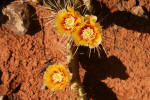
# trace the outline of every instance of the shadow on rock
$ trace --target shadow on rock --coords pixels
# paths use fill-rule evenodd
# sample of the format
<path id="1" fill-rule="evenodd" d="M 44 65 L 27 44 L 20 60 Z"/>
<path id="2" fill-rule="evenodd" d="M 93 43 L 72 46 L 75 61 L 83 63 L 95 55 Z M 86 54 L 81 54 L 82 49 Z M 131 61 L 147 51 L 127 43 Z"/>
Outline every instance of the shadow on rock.
<path id="1" fill-rule="evenodd" d="M 150 27 L 149 29 L 150 23 L 150 11 L 149 13 L 145 7 L 142 7 L 144 11 L 144 15 L 148 17 L 146 18 L 142 16 L 137 16 L 132 14 L 132 13 L 125 11 L 117 11 L 113 13 L 111 13 L 109 8 L 102 2 L 98 2 L 97 0 L 92 0 L 93 9 L 92 13 L 97 16 L 98 16 L 98 18 L 100 22 L 104 29 L 105 29 L 110 26 L 110 25 L 115 24 L 119 26 L 125 27 L 125 28 L 136 31 L 146 33 L 150 33 Z"/>
<path id="2" fill-rule="evenodd" d="M 6 8 L 6 5 L 10 4 L 11 1 L 9 0 L 2 0 L 0 4 L 0 28 L 1 26 L 1 25 L 6 23 L 8 19 L 8 17 L 4 15 L 3 16 L 2 10 L 5 6 Z"/>
<path id="3" fill-rule="evenodd" d="M 0 86 L 2 83 L 2 79 L 1 81 L 2 75 L 2 71 L 0 69 Z"/>
<path id="4" fill-rule="evenodd" d="M 116 78 L 121 78 L 119 79 L 124 80 L 128 78 L 129 77 L 127 73 L 125 72 L 126 70 L 126 68 L 118 58 L 114 56 L 107 58 L 106 54 L 102 48 L 101 53 L 99 58 L 97 55 L 97 53 L 92 53 L 90 59 L 88 55 L 89 54 L 81 54 L 79 56 L 79 58 L 81 65 L 86 71 L 84 78 L 83 84 L 88 97 L 89 98 L 93 98 L 95 100 L 117 100 L 116 94 L 113 92 L 111 88 L 107 87 L 107 85 L 103 82 L 100 81 L 103 80 L 107 78 L 107 77 Z M 87 48 L 80 48 L 79 52 L 87 52 Z"/>
<path id="5" fill-rule="evenodd" d="M 13 96 L 13 94 L 8 94 L 10 95 L 5 95 L 3 99 L 4 100 L 20 100 L 19 96 Z"/>
<path id="6" fill-rule="evenodd" d="M 35 8 L 30 5 L 29 4 L 30 16 L 30 24 L 27 34 L 33 35 L 38 32 L 41 31 L 41 26 L 38 19 Z"/>

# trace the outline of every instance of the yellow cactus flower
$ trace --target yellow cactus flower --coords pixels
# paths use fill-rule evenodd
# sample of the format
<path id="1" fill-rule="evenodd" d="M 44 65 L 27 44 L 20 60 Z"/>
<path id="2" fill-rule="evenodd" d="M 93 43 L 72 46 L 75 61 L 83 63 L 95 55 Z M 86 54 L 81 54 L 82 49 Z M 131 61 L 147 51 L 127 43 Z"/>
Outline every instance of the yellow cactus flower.
<path id="1" fill-rule="evenodd" d="M 67 83 L 71 80 L 71 76 L 68 70 L 61 64 L 53 64 L 55 65 L 51 65 L 49 66 L 44 74 L 44 84 L 49 88 L 55 91 L 56 90 L 62 89 L 65 85 L 66 86 Z"/>
<path id="2" fill-rule="evenodd" d="M 90 48 L 94 48 L 96 47 L 101 43 L 102 39 L 101 35 L 102 33 L 102 26 L 100 26 L 97 22 L 96 24 L 97 17 L 92 15 L 89 15 L 85 17 L 85 21 L 79 26 L 77 26 L 75 30 L 72 34 L 73 39 L 75 44 L 78 46 L 88 46 Z"/>
<path id="3" fill-rule="evenodd" d="M 61 34 L 71 35 L 72 32 L 76 25 L 79 25 L 81 22 L 81 20 L 79 12 L 75 11 L 74 10 L 73 8 L 69 7 L 66 8 L 68 9 L 64 9 L 59 11 L 58 12 L 55 19 L 55 26 L 58 33 Z"/>

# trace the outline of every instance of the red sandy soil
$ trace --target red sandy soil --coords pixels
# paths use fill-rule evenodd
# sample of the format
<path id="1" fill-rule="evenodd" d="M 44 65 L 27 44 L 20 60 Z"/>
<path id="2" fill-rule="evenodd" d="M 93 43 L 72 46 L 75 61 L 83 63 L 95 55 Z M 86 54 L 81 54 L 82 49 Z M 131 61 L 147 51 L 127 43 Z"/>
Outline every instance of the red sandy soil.
<path id="1" fill-rule="evenodd" d="M 104 49 L 101 50 L 100 57 L 93 50 L 89 59 L 88 53 L 89 53 L 87 48 L 79 48 L 79 59 L 81 80 L 82 80 L 85 90 L 89 99 L 96 100 L 150 100 L 150 34 L 150 0 L 144 0 L 127 0 L 123 1 L 122 6 L 120 6 L 119 0 L 98 0 L 101 2 L 99 6 L 95 2 L 95 13 L 101 20 L 101 24 L 103 27 L 103 40 L 102 44 Z M 71 94 L 69 84 L 63 90 L 57 91 L 52 97 L 52 92 L 50 89 L 44 90 L 41 89 L 43 82 L 43 73 L 39 75 L 39 71 L 43 68 L 50 57 L 54 57 L 54 62 L 64 63 L 66 60 L 66 37 L 58 36 L 54 31 L 50 24 L 43 28 L 43 30 L 39 29 L 39 31 L 33 33 L 29 32 L 24 36 L 20 36 L 10 31 L 2 25 L 0 29 L 0 95 L 8 95 L 10 94 L 16 97 L 18 96 L 20 100 L 74 100 Z M 41 26 L 45 26 L 46 20 L 42 21 L 42 17 L 46 16 L 51 14 L 49 12 L 38 7 L 36 6 L 38 20 Z M 140 15 L 133 14 L 133 8 L 137 6 L 143 7 L 144 11 L 144 14 Z M 126 9 L 123 11 L 119 10 Z"/>

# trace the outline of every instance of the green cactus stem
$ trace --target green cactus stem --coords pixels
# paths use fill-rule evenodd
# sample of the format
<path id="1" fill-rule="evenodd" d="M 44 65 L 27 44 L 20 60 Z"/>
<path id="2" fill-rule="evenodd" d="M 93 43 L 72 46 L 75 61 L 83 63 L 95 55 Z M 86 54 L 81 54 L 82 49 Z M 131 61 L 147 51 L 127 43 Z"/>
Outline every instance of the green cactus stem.
<path id="1" fill-rule="evenodd" d="M 81 81 L 80 82 L 79 70 L 78 57 L 77 52 L 75 55 L 71 54 L 75 51 L 72 47 L 71 43 L 69 42 L 68 41 L 67 48 L 67 62 L 70 69 L 70 72 L 72 72 L 72 79 L 71 84 L 72 96 L 76 97 L 76 100 L 86 100 L 86 93 L 84 91 Z"/>

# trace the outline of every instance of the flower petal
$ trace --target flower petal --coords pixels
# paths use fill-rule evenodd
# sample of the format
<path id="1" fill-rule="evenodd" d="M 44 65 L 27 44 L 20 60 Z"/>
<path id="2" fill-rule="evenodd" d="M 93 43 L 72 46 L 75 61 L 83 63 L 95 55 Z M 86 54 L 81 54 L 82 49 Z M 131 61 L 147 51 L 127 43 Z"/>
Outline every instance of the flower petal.
<path id="1" fill-rule="evenodd" d="M 65 85 L 66 87 L 66 85 L 71 79 L 71 77 L 69 71 L 61 64 L 53 64 L 55 65 L 51 65 L 49 66 L 44 74 L 44 84 L 49 88 L 53 90 L 57 90 L 62 89 Z"/>

